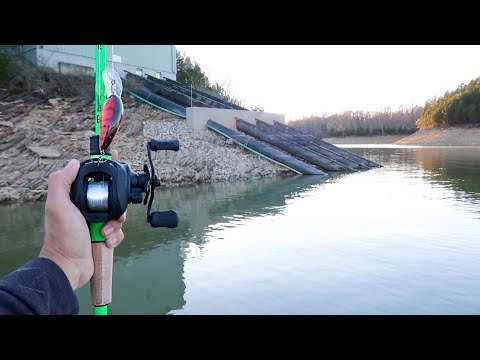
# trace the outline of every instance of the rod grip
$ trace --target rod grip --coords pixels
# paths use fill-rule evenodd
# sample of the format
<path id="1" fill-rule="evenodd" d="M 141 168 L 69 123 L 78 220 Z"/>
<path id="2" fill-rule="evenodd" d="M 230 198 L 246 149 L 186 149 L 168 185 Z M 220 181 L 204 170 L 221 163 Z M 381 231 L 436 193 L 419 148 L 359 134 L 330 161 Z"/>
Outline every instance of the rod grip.
<path id="1" fill-rule="evenodd" d="M 113 264 L 113 248 L 108 248 L 104 242 L 94 242 L 92 245 L 92 255 L 94 263 L 94 273 L 90 281 L 91 304 L 95 306 L 108 305 L 112 300 L 112 286 Z"/>
<path id="2" fill-rule="evenodd" d="M 169 150 L 178 151 L 180 147 L 180 144 L 178 139 L 165 140 L 159 140 L 153 139 L 149 141 L 150 145 L 150 149 L 153 151 L 162 150 Z"/>

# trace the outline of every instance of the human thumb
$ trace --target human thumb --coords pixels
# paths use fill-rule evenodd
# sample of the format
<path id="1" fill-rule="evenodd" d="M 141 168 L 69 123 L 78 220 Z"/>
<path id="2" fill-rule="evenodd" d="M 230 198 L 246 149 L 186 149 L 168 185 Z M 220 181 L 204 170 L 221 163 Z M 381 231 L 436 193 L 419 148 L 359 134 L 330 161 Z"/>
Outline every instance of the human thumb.
<path id="1" fill-rule="evenodd" d="M 70 190 L 72 184 L 77 176 L 80 164 L 78 160 L 72 159 L 63 169 L 52 172 L 49 176 L 48 181 L 48 187 L 47 202 L 52 201 L 64 201 L 60 199 L 69 198 Z"/>
<path id="2" fill-rule="evenodd" d="M 78 160 L 77 159 L 73 159 L 69 161 L 69 162 L 62 171 L 63 172 L 65 181 L 70 185 L 73 183 L 78 173 L 79 167 L 80 165 Z"/>

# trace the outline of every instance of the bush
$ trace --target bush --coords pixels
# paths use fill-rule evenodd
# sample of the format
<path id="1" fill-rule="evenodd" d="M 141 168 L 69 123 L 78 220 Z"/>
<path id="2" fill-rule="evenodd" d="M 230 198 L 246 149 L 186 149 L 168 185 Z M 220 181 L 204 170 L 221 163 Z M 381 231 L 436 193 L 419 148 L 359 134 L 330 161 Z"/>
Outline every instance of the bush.
<path id="1" fill-rule="evenodd" d="M 447 91 L 442 97 L 429 100 L 425 105 L 423 113 L 416 123 L 418 127 L 422 129 L 440 126 L 447 126 L 465 124 L 476 125 L 480 125 L 480 77 L 471 81 L 468 85 L 462 84 L 457 87 L 453 92 Z"/>

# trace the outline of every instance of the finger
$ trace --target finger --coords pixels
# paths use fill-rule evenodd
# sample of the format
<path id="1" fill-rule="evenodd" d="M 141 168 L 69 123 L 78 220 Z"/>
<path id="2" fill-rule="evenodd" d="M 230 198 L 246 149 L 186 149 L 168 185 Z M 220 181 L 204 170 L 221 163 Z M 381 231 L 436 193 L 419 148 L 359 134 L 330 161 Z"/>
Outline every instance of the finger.
<path id="1" fill-rule="evenodd" d="M 113 234 L 121 229 L 122 225 L 122 223 L 115 220 L 110 220 L 104 224 L 101 230 L 101 233 L 104 238 L 109 238 Z"/>
<path id="2" fill-rule="evenodd" d="M 111 153 L 112 153 L 111 155 L 111 159 L 115 161 L 118 159 L 118 151 L 116 150 L 112 150 Z"/>
<path id="3" fill-rule="evenodd" d="M 120 230 L 118 231 L 113 234 L 107 239 L 106 239 L 105 243 L 108 248 L 114 248 L 118 246 L 124 239 L 124 234 L 121 228 Z"/>
<path id="4" fill-rule="evenodd" d="M 127 211 L 126 209 L 125 212 L 115 221 L 122 223 L 126 221 Z"/>
<path id="5" fill-rule="evenodd" d="M 50 197 L 63 199 L 69 197 L 71 186 L 77 176 L 80 165 L 78 160 L 72 159 L 63 169 L 55 171 L 50 174 L 48 178 L 48 193 L 47 200 L 49 196 Z"/>

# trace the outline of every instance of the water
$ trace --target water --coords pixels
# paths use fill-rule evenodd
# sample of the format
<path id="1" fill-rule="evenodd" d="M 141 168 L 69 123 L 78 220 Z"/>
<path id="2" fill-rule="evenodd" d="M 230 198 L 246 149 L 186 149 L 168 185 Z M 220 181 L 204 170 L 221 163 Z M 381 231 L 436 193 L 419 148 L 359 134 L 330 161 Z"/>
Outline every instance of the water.
<path id="1" fill-rule="evenodd" d="M 181 220 L 177 229 L 152 229 L 145 222 L 145 207 L 130 204 L 127 222 L 124 227 L 126 239 L 115 251 L 113 301 L 110 307 L 110 314 L 480 314 L 480 148 L 435 148 L 380 146 L 364 147 L 354 146 L 351 150 L 385 166 L 370 171 L 328 177 L 302 176 L 245 182 L 223 183 L 159 191 L 155 201 L 158 209 L 177 208 Z M 4 275 L 37 254 L 43 238 L 43 203 L 0 206 L 0 275 Z M 81 304 L 81 314 L 92 314 L 87 285 L 77 291 Z"/>

